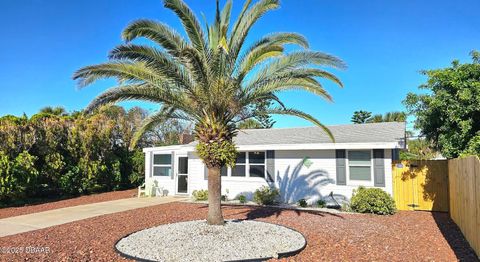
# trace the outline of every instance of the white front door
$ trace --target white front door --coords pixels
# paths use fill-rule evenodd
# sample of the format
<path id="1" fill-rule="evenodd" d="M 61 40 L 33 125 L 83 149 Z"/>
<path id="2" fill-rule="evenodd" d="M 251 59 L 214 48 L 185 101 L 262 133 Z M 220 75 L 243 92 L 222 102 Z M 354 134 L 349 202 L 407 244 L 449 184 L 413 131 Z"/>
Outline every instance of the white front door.
<path id="1" fill-rule="evenodd" d="M 176 161 L 177 165 L 176 172 L 176 193 L 179 194 L 188 194 L 188 157 L 185 155 L 178 155 Z"/>

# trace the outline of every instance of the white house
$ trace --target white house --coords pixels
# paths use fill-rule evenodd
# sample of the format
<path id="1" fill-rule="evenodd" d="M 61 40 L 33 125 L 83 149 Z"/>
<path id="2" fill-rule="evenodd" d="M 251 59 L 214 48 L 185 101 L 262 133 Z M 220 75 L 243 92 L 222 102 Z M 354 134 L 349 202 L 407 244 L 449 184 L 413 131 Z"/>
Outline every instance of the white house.
<path id="1" fill-rule="evenodd" d="M 328 126 L 335 138 L 335 144 L 319 127 L 241 130 L 235 140 L 239 153 L 235 167 L 222 169 L 222 191 L 231 199 L 243 194 L 250 198 L 255 190 L 264 185 L 274 186 L 280 189 L 283 202 L 294 202 L 302 198 L 312 202 L 319 198 L 328 196 L 332 192 L 336 199 L 350 199 L 353 190 L 359 186 L 379 187 L 392 195 L 392 160 L 398 159 L 399 151 L 405 148 L 405 123 L 391 122 L 389 123 L 380 123 Z M 170 195 L 190 195 L 194 190 L 207 189 L 207 176 L 205 164 L 195 154 L 195 141 L 189 144 L 148 148 L 144 148 L 146 177 L 147 182 L 154 180 Z"/>

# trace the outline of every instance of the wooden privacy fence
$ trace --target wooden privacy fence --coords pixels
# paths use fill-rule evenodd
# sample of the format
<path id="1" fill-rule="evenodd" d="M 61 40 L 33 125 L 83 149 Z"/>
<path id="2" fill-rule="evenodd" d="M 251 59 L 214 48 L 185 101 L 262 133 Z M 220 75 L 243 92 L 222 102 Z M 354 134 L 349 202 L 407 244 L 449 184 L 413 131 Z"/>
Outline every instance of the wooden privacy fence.
<path id="1" fill-rule="evenodd" d="M 448 164 L 449 180 L 450 202 L 450 216 L 459 227 L 467 240 L 476 252 L 479 257 L 480 255 L 480 160 L 475 155 L 467 158 L 461 158 L 449 160 Z"/>
<path id="2" fill-rule="evenodd" d="M 438 211 L 447 212 L 449 204 L 448 195 L 448 164 L 447 160 L 420 160 L 416 161 L 398 161 L 393 163 L 393 168 L 392 172 L 393 178 L 393 191 L 397 209 L 402 210 L 415 210 Z"/>
<path id="3" fill-rule="evenodd" d="M 480 255 L 480 162 L 479 158 L 475 156 L 464 158 L 460 158 L 449 160 L 434 160 L 400 161 L 394 162 L 392 171 L 393 179 L 393 191 L 397 209 L 404 210 L 449 211 L 452 219 L 459 227 L 467 240 L 479 257 Z"/>

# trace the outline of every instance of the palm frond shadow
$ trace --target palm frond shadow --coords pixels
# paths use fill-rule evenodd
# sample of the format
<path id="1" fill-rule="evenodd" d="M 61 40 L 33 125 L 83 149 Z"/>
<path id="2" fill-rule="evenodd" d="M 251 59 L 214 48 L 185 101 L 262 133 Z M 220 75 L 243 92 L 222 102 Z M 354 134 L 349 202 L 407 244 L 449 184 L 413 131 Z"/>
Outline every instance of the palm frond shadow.
<path id="1" fill-rule="evenodd" d="M 284 203 L 294 203 L 300 199 L 309 199 L 314 198 L 318 199 L 323 198 L 320 190 L 322 186 L 335 183 L 335 180 L 329 178 L 327 170 L 320 169 L 311 171 L 307 174 L 301 174 L 302 169 L 304 166 L 303 161 L 300 161 L 290 173 L 290 166 L 288 166 L 283 177 L 277 174 L 277 179 L 281 197 L 280 201 Z"/>

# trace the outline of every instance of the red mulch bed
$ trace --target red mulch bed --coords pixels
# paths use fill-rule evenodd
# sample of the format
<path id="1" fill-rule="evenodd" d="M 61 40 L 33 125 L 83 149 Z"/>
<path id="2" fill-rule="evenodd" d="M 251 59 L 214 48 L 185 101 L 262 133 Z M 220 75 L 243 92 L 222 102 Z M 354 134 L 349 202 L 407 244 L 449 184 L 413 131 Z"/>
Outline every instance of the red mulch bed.
<path id="1" fill-rule="evenodd" d="M 68 199 L 45 203 L 35 204 L 22 206 L 18 207 L 14 207 L 0 208 L 0 219 L 10 217 L 45 211 L 55 209 L 61 208 L 81 205 L 94 203 L 114 200 L 133 197 L 137 195 L 137 189 L 132 189 L 128 190 L 110 192 L 88 195 Z"/>
<path id="2" fill-rule="evenodd" d="M 445 213 L 413 212 L 401 212 L 392 216 L 383 216 L 352 214 L 344 214 L 334 215 L 330 214 L 257 207 L 237 207 L 224 207 L 225 218 L 255 219 L 285 225 L 302 232 L 307 237 L 307 247 L 299 254 L 288 259 L 299 261 L 453 261 L 457 260 L 470 261 L 478 260 L 457 227 Z M 102 216 L 22 234 L 0 238 L 0 248 L 9 247 L 49 247 L 50 253 L 27 254 L 24 250 L 21 254 L 0 254 L 0 261 L 11 260 L 15 261 L 27 259 L 31 260 L 66 261 L 112 261 L 125 260 L 114 251 L 114 244 L 126 234 L 161 224 L 205 218 L 207 207 L 199 204 L 179 203 L 171 203 Z"/>

